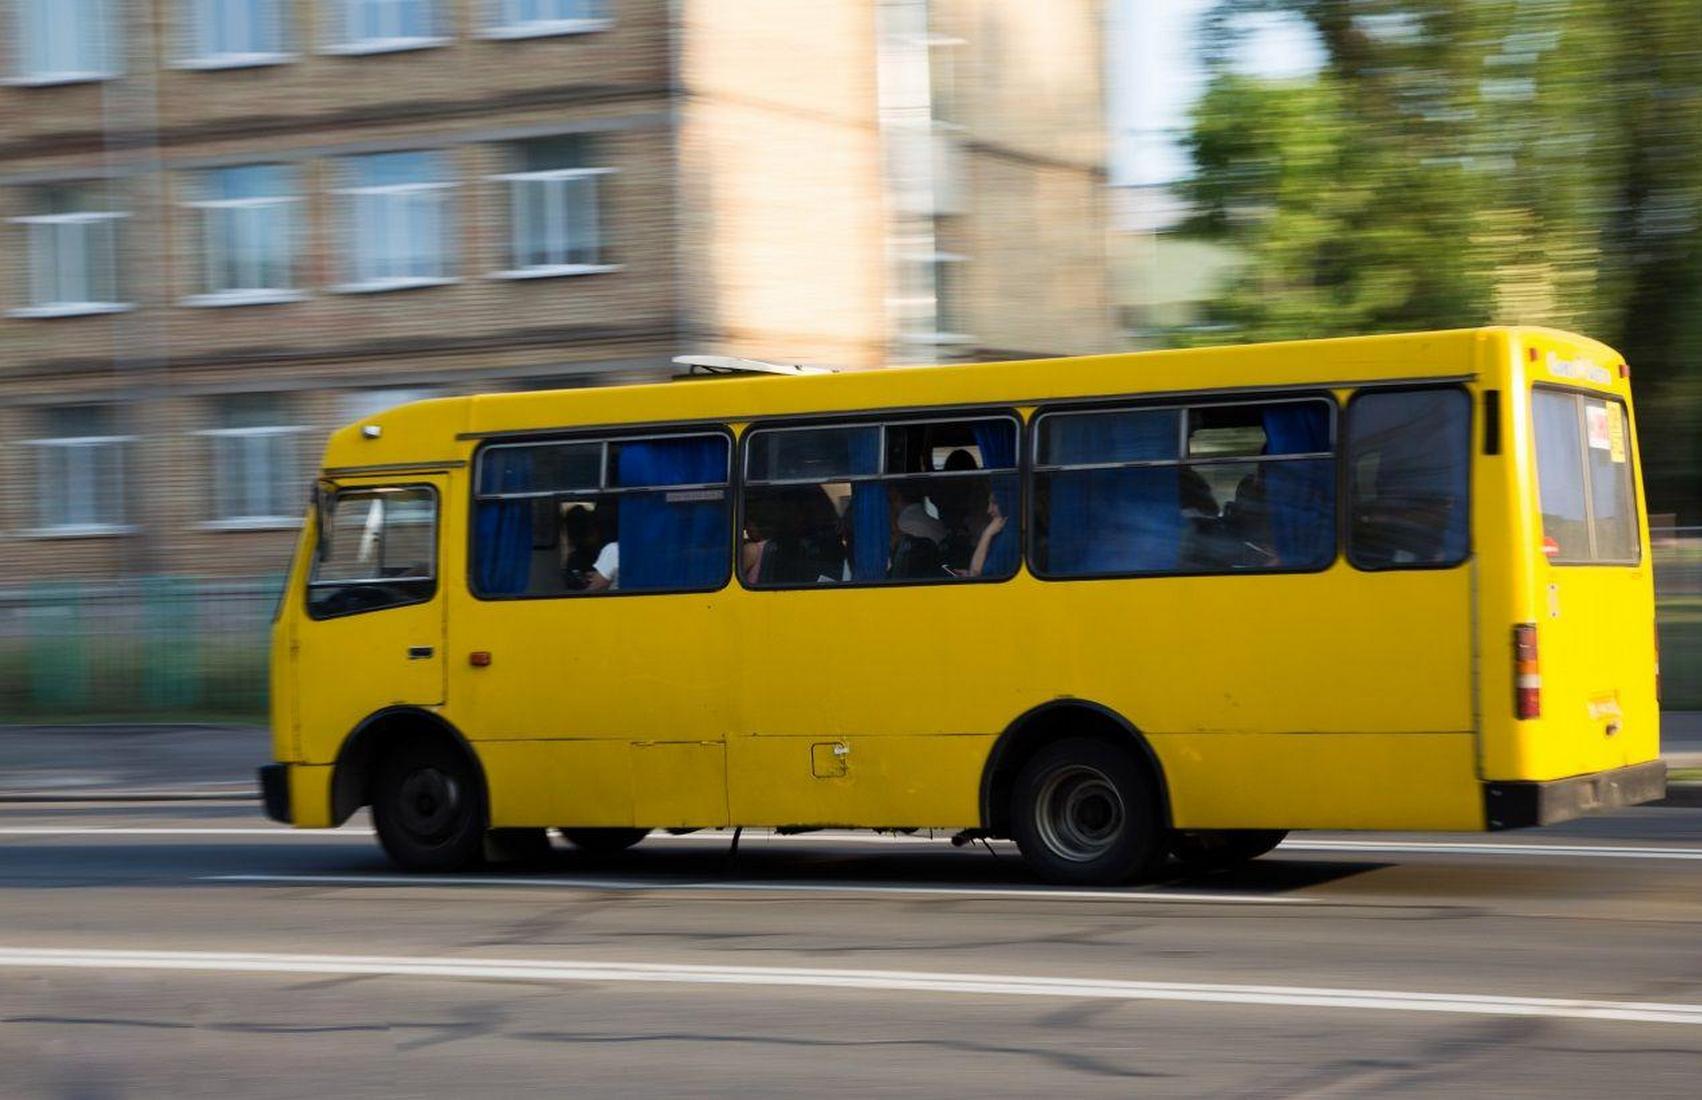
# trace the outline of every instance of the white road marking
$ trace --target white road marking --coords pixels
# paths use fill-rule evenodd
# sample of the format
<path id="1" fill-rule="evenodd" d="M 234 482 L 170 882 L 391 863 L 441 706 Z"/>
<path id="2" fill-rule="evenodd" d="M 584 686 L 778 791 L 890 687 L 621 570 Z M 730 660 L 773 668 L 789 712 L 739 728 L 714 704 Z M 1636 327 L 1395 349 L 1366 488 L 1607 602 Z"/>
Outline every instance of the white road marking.
<path id="1" fill-rule="evenodd" d="M 1633 859 L 1702 860 L 1702 849 L 1654 846 L 1631 846 L 1528 843 L 1524 844 L 1504 843 L 1300 839 L 1287 841 L 1279 846 L 1279 851 L 1354 852 L 1384 852 L 1402 854 L 1444 853 L 1449 854 L 1608 858 Z"/>
<path id="2" fill-rule="evenodd" d="M 1296 896 L 1148 890 L 1104 890 L 1080 889 L 919 886 L 897 884 L 772 882 L 744 880 L 724 881 L 701 880 L 675 881 L 628 878 L 576 878 L 529 876 L 369 874 L 253 873 L 201 876 L 200 881 L 308 885 L 402 887 L 470 887 L 515 886 L 640 891 L 668 891 L 814 893 L 875 896 L 886 895 L 1116 902 L 1302 905 L 1330 905 L 1328 901 Z"/>
<path id="3" fill-rule="evenodd" d="M 1702 1004 L 1645 1002 L 1379 990 L 970 974 L 942 972 L 702 965 L 463 957 L 412 957 L 32 948 L 0 948 L 0 966 L 26 968 L 379 976 L 778 987 L 1050 997 L 1467 1014 L 1484 1016 L 1539 1017 L 1702 1026 Z"/>
<path id="4" fill-rule="evenodd" d="M 94 826 L 80 827 L 58 826 L 15 826 L 0 828 L 0 836 L 71 836 L 94 835 L 181 836 L 266 836 L 297 839 L 323 839 L 341 837 L 368 839 L 374 834 L 372 829 L 358 827 L 340 830 L 297 830 L 284 827 L 166 827 Z"/>
<path id="5" fill-rule="evenodd" d="M 1291 852 L 1351 852 L 1413 854 L 1503 855 L 1702 861 L 1702 848 L 1644 845 L 1311 839 L 1301 837 L 1284 841 L 1277 850 Z M 58 836 L 113 835 L 208 837 L 225 836 L 261 836 L 309 841 L 339 838 L 370 839 L 375 833 L 370 827 L 350 825 L 335 829 L 293 829 L 283 826 L 235 827 L 157 826 L 47 826 L 0 826 L 0 836 Z M 748 848 L 774 843 L 793 844 L 823 843 L 865 845 L 944 846 L 951 835 L 942 829 L 933 836 L 822 831 L 790 835 L 748 829 L 742 844 Z M 689 843 L 728 846 L 732 835 L 724 830 L 673 836 L 659 833 L 648 840 L 647 845 Z M 1010 841 L 994 840 L 993 844 L 1001 850 L 1015 850 Z"/>

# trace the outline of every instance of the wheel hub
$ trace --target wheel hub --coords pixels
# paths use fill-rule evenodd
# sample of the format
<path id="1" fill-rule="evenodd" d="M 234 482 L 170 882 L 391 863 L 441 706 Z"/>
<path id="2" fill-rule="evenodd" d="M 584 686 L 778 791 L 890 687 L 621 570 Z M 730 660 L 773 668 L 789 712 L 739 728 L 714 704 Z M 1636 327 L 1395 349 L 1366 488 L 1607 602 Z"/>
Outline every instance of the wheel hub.
<path id="1" fill-rule="evenodd" d="M 1047 847 L 1059 857 L 1075 862 L 1086 862 L 1101 857 L 1113 847 L 1122 836 L 1127 816 L 1121 795 L 1110 778 L 1096 768 L 1078 764 L 1058 769 L 1046 778 L 1035 804 L 1037 832 Z"/>
<path id="2" fill-rule="evenodd" d="M 410 772 L 403 779 L 397 801 L 401 819 L 399 823 L 410 833 L 422 838 L 440 837 L 449 831 L 458 813 L 461 801 L 459 787 L 454 777 L 432 767 L 423 767 Z"/>

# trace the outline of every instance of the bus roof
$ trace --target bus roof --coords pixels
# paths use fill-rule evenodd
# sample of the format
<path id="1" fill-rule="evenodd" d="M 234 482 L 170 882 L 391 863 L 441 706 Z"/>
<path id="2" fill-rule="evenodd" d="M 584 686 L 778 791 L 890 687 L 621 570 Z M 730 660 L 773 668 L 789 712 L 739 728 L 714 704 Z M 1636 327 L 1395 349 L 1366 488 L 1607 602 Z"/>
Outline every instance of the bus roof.
<path id="1" fill-rule="evenodd" d="M 1554 354 L 1550 361 L 1598 363 L 1613 376 L 1608 389 L 1621 389 L 1618 353 L 1595 341 L 1562 331 L 1529 327 L 1483 328 L 951 365 L 947 367 L 903 366 L 867 371 L 786 376 L 741 374 L 604 387 L 444 397 L 400 406 L 334 432 L 325 452 L 328 469 L 448 459 L 468 441 L 495 435 L 583 427 L 692 422 L 739 423 L 762 417 L 968 405 L 1028 406 L 1056 400 L 1238 389 L 1350 386 L 1370 382 L 1472 377 L 1497 360 L 1511 367 L 1514 348 L 1526 347 L 1535 363 L 1539 346 Z"/>

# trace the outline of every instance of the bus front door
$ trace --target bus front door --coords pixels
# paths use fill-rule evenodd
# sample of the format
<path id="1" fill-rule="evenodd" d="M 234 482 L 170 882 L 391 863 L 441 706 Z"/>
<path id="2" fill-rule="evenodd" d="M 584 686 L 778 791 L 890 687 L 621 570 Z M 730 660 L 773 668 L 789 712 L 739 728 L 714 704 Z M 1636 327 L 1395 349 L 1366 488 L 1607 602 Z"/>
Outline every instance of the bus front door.
<path id="1" fill-rule="evenodd" d="M 412 476 L 404 483 L 348 482 L 322 486 L 306 594 L 306 616 L 299 619 L 292 652 L 302 753 L 305 763 L 331 763 L 348 734 L 365 718 L 391 705 L 438 706 L 445 701 L 444 612 L 439 519 L 445 478 Z"/>

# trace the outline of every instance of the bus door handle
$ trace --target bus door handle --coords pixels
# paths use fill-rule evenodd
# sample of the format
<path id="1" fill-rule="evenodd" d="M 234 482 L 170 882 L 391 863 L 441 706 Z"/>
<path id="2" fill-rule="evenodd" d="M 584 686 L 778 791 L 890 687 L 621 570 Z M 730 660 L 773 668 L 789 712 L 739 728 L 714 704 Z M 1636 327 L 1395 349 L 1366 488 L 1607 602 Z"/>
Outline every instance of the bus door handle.
<path id="1" fill-rule="evenodd" d="M 413 660 L 428 659 L 432 657 L 434 652 L 434 647 L 427 645 L 415 645 L 408 648 L 408 659 Z"/>

